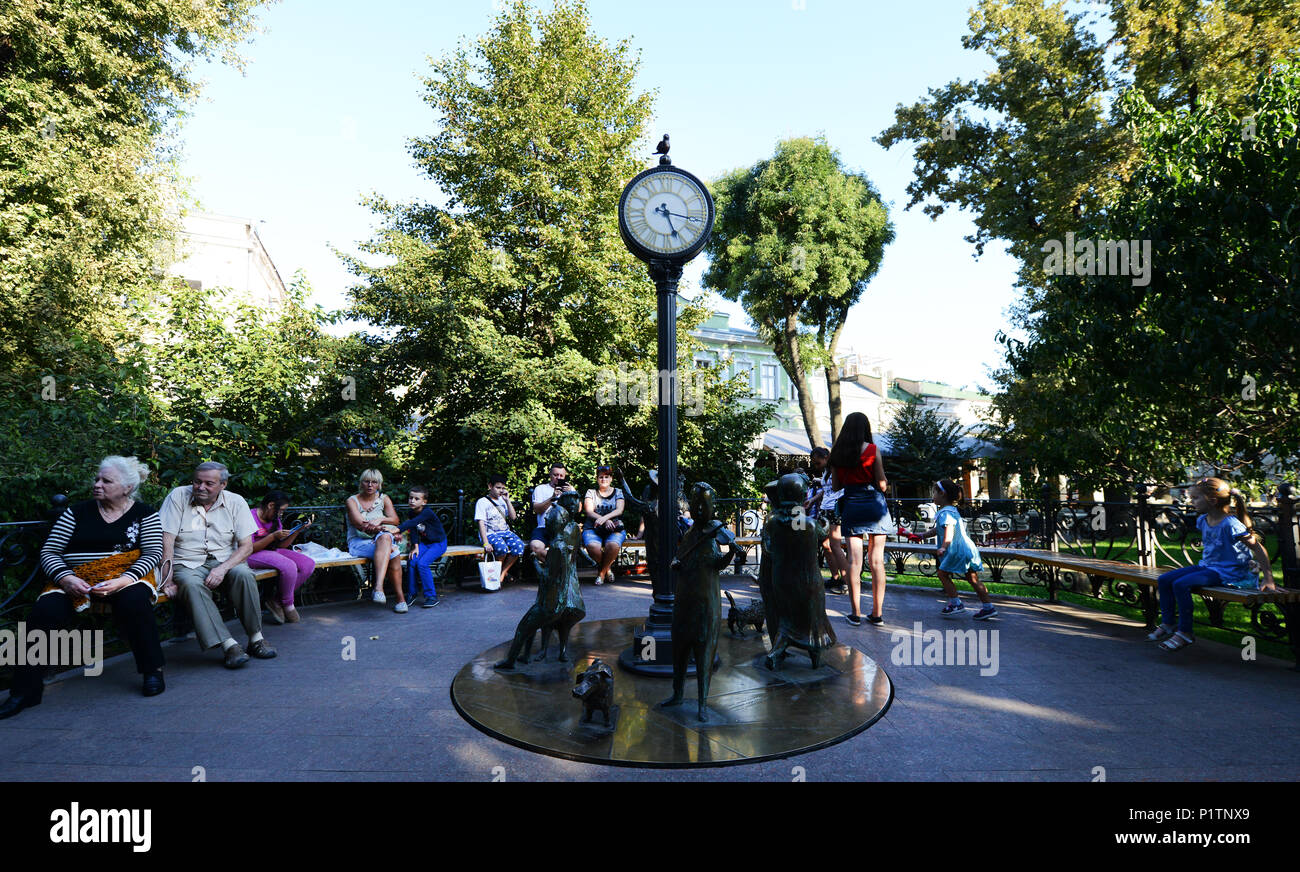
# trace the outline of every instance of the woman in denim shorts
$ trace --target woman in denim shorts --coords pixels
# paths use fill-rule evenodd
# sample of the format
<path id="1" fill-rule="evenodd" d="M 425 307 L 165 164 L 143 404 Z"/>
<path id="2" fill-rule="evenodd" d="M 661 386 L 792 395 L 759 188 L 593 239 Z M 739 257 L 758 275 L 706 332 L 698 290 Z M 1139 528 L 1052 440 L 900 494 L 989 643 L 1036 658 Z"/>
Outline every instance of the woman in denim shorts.
<path id="1" fill-rule="evenodd" d="M 882 460 L 874 444 L 869 421 L 864 413 L 854 412 L 845 418 L 841 431 L 831 450 L 829 463 L 832 469 L 833 486 L 844 489 L 839 504 L 842 534 L 849 540 L 849 583 L 852 612 L 845 617 L 852 626 L 859 626 L 861 622 L 859 601 L 861 577 L 864 559 L 863 537 L 868 537 L 867 561 L 872 573 L 873 609 L 867 620 L 873 624 L 883 623 L 883 600 L 885 591 L 884 548 L 887 535 L 894 529 L 884 496 L 887 487 Z"/>
<path id="2" fill-rule="evenodd" d="M 598 573 L 595 583 L 600 586 L 607 579 L 613 581 L 612 567 L 627 535 L 621 518 L 626 504 L 622 490 L 613 486 L 612 469 L 608 466 L 600 466 L 597 470 L 597 487 L 587 491 L 583 504 L 585 519 L 582 537 L 584 547 L 598 566 Z"/>

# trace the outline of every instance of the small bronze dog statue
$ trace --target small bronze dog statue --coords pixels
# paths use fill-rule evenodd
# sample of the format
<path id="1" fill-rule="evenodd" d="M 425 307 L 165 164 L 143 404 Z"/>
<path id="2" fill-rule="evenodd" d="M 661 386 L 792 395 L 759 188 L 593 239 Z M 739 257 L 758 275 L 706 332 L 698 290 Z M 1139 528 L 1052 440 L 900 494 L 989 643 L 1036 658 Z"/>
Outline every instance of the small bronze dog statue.
<path id="1" fill-rule="evenodd" d="M 611 668 L 597 658 L 578 677 L 572 692 L 574 697 L 582 700 L 585 708 L 585 715 L 581 723 L 591 722 L 596 711 L 601 711 L 605 727 L 610 726 L 610 709 L 613 697 L 614 680 Z"/>
<path id="2" fill-rule="evenodd" d="M 729 630 L 733 636 L 738 635 L 742 638 L 746 637 L 744 627 L 752 624 L 758 634 L 762 633 L 765 617 L 764 607 L 761 600 L 752 600 L 750 604 L 743 608 L 738 607 L 730 591 L 723 590 L 730 604 L 730 608 L 727 619 Z"/>

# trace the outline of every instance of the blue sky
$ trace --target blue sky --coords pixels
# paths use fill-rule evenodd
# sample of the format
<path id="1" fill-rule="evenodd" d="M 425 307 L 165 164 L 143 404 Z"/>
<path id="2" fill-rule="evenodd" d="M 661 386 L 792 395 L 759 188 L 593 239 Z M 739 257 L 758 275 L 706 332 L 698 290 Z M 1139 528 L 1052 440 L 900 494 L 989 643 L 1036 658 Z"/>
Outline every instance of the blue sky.
<path id="1" fill-rule="evenodd" d="M 1014 262 L 996 245 L 975 261 L 968 215 L 951 211 L 933 222 L 917 208 L 903 212 L 912 163 L 907 147 L 884 151 L 872 138 L 892 122 L 895 104 L 909 104 L 954 78 L 977 78 L 993 65 L 988 56 L 961 49 L 970 7 L 960 0 L 836 2 L 829 0 L 672 0 L 651 4 L 590 0 L 594 31 L 611 42 L 627 37 L 642 56 L 638 87 L 658 91 L 648 142 L 671 133 L 675 163 L 706 180 L 771 155 L 780 138 L 823 134 L 851 169 L 867 173 L 890 206 L 898 237 L 849 321 L 841 344 L 867 355 L 889 357 L 896 374 L 966 386 L 992 386 L 986 372 L 1001 360 L 994 334 L 1006 324 L 1006 309 L 1015 301 Z M 406 140 L 431 132 L 436 118 L 421 100 L 429 56 L 438 57 L 489 30 L 494 13 L 492 0 L 405 2 L 394 0 L 284 0 L 260 13 L 261 32 L 244 49 L 246 73 L 215 64 L 198 70 L 208 85 L 180 132 L 193 194 L 204 210 L 262 220 L 259 231 L 285 279 L 302 268 L 326 308 L 342 307 L 351 278 L 329 247 L 350 251 L 373 232 L 377 220 L 359 201 L 372 190 L 397 201 L 436 199 L 439 192 L 412 164 Z M 717 307 L 745 321 L 739 306 L 718 299 Z M 686 275 L 696 281 L 705 264 L 700 257 Z M 700 293 L 694 280 L 683 286 L 688 296 Z"/>

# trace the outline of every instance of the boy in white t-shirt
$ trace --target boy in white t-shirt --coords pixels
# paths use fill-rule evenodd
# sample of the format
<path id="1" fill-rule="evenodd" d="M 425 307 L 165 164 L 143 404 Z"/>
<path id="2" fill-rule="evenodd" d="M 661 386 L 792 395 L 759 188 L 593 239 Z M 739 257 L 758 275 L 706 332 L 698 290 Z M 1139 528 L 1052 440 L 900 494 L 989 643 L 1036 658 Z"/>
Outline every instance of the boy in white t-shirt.
<path id="1" fill-rule="evenodd" d="M 518 518 L 509 497 L 504 476 L 491 475 L 487 496 L 478 499 L 475 506 L 474 518 L 477 523 L 482 543 L 490 558 L 495 554 L 500 555 L 502 562 L 502 579 L 504 580 L 511 567 L 525 551 L 525 545 L 521 538 L 509 529 L 509 522 Z"/>

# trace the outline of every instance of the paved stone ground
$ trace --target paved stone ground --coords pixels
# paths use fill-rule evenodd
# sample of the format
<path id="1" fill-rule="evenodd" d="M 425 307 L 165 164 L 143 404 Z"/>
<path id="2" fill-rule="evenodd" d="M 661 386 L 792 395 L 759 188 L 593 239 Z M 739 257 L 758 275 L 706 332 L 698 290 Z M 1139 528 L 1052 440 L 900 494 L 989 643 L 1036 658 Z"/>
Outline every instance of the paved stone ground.
<path id="1" fill-rule="evenodd" d="M 75 780 L 190 781 L 200 765 L 209 781 L 386 780 L 491 780 L 496 772 L 510 781 L 561 780 L 790 781 L 801 766 L 806 780 L 1089 781 L 1100 765 L 1107 780 L 1295 780 L 1300 778 L 1300 746 L 1291 737 L 1300 715 L 1300 676 L 1275 657 L 1245 662 L 1233 647 L 1204 641 L 1172 656 L 1154 649 L 1135 621 L 1071 606 L 998 599 L 1002 617 L 984 624 L 941 620 L 937 592 L 890 586 L 883 626 L 849 627 L 840 617 L 847 609 L 846 597 L 829 597 L 840 642 L 858 647 L 883 665 L 895 684 L 896 700 L 880 722 L 846 742 L 800 757 L 743 766 L 689 770 L 624 769 L 577 763 L 534 754 L 494 740 L 463 721 L 450 703 L 450 681 L 470 657 L 509 638 L 536 591 L 526 584 L 490 594 L 469 588 L 447 591 L 439 608 L 400 615 L 366 601 L 305 608 L 303 623 L 266 629 L 281 656 L 228 672 L 215 652 L 200 653 L 193 638 L 166 644 L 168 691 L 144 700 L 129 655 L 112 660 L 98 679 L 70 674 L 47 687 L 44 703 L 0 724 L 0 780 Z M 998 674 L 982 677 L 978 666 L 893 665 L 893 630 L 911 633 L 917 620 L 927 629 L 997 629 L 999 642 Z M 590 619 L 646 614 L 650 596 L 648 584 L 583 585 Z M 757 595 L 756 586 L 744 576 L 725 579 L 732 590 Z M 355 637 L 357 660 L 342 660 L 343 637 Z"/>

